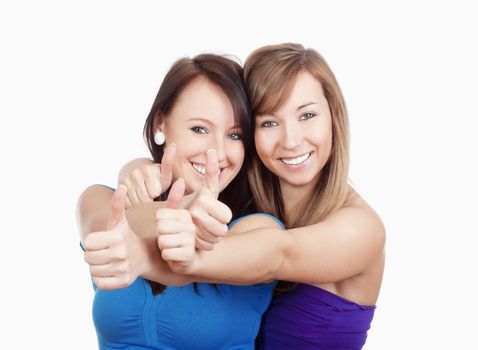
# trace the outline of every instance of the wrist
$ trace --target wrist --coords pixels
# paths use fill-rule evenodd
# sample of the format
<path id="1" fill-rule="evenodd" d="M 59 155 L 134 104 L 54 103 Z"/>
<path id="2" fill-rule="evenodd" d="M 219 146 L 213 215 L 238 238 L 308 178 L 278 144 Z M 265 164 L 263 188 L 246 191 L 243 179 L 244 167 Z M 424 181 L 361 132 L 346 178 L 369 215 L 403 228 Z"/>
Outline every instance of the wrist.
<path id="1" fill-rule="evenodd" d="M 155 239 L 149 239 L 137 237 L 138 240 L 141 247 L 141 252 L 138 256 L 140 260 L 139 262 L 140 276 L 150 275 L 154 271 L 155 263 L 155 257 L 160 253 L 156 245 Z"/>

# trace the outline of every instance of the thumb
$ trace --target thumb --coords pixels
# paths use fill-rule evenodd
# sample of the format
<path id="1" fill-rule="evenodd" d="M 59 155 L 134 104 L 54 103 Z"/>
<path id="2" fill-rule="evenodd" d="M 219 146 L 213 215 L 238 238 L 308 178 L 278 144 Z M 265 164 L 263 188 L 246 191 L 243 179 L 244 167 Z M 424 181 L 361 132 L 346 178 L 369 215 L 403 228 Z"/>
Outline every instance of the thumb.
<path id="1" fill-rule="evenodd" d="M 161 160 L 160 171 L 160 177 L 161 193 L 165 192 L 169 187 L 171 183 L 172 179 L 173 164 L 174 164 L 176 149 L 176 143 L 171 143 L 165 148 L 163 156 Z"/>
<path id="2" fill-rule="evenodd" d="M 217 199 L 219 192 L 219 165 L 216 150 L 210 149 L 207 153 L 206 161 L 205 174 L 205 184 L 207 188 L 215 194 Z"/>
<path id="3" fill-rule="evenodd" d="M 183 179 L 179 177 L 179 179 L 175 181 L 171 187 L 167 200 L 166 205 L 167 208 L 177 209 L 179 206 L 179 204 L 184 195 L 185 189 L 185 183 Z"/>
<path id="4" fill-rule="evenodd" d="M 123 185 L 119 185 L 117 189 L 113 194 L 110 204 L 110 214 L 107 226 L 108 230 L 119 224 L 125 217 L 125 209 L 127 192 L 127 188 Z"/>

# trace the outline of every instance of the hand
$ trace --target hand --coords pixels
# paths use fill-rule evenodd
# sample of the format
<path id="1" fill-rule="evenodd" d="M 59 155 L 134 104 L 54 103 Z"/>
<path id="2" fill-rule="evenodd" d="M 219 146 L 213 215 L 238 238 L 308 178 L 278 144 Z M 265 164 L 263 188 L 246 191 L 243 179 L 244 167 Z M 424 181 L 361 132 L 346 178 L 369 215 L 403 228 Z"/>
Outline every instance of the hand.
<path id="1" fill-rule="evenodd" d="M 120 173 L 119 183 L 127 187 L 128 195 L 126 201 L 126 208 L 128 209 L 140 203 L 147 202 L 151 202 L 170 187 L 172 179 L 172 171 L 176 149 L 176 145 L 172 143 L 165 148 L 163 156 L 161 160 L 161 164 L 155 164 L 153 163 L 140 166 L 128 171 L 129 169 L 122 170 Z M 126 171 L 125 175 L 122 173 Z"/>
<path id="2" fill-rule="evenodd" d="M 94 282 L 98 288 L 107 290 L 112 289 L 125 288 L 135 281 L 138 276 L 148 270 L 149 255 L 146 242 L 138 237 L 129 227 L 125 215 L 125 203 L 127 192 L 126 186 L 120 185 L 113 195 L 111 201 L 111 207 L 109 220 L 107 230 L 103 231 L 90 233 L 84 241 L 84 249 L 85 247 L 84 260 L 90 265 L 90 272 Z"/>
<path id="3" fill-rule="evenodd" d="M 179 204 L 184 194 L 185 184 L 183 179 L 178 179 L 171 187 L 166 204 L 166 208 L 158 209 L 156 213 L 156 222 L 157 244 L 161 252 L 162 257 L 174 272 L 183 274 L 187 274 L 193 266 L 196 255 L 195 243 L 196 233 L 196 227 L 188 210 L 184 209 L 178 209 Z"/>
<path id="4" fill-rule="evenodd" d="M 196 232 L 196 247 L 201 250 L 212 250 L 217 242 L 224 237 L 228 230 L 228 224 L 232 217 L 232 213 L 229 207 L 217 199 L 219 194 L 219 168 L 216 150 L 209 150 L 207 154 L 204 183 L 198 191 L 195 197 L 187 208 L 197 229 Z"/>

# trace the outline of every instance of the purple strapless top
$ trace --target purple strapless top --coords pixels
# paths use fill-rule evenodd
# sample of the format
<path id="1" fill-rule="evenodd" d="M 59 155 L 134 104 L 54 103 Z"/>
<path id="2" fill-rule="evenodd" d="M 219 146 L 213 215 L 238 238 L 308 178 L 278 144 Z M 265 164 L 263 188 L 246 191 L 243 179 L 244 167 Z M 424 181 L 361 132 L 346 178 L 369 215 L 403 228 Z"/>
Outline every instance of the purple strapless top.
<path id="1" fill-rule="evenodd" d="M 361 349 L 367 339 L 367 331 L 370 327 L 374 314 L 375 306 L 362 306 L 320 288 L 305 284 L 299 284 L 295 289 L 275 297 L 263 317 L 261 331 L 258 337 L 259 348 L 263 350 L 292 349 L 337 350 Z"/>

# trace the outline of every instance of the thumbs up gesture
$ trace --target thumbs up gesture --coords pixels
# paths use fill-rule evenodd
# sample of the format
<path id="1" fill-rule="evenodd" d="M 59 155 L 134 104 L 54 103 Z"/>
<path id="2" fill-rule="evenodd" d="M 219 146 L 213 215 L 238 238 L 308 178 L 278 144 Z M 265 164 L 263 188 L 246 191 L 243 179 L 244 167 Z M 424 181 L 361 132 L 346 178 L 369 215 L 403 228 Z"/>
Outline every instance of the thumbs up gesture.
<path id="1" fill-rule="evenodd" d="M 93 232 L 87 235 L 83 243 L 84 249 L 84 259 L 89 265 L 92 278 L 98 289 L 106 289 L 104 290 L 123 288 L 128 286 L 135 281 L 137 277 L 147 271 L 148 267 L 148 249 L 145 241 L 140 238 L 132 231 L 128 225 L 125 214 L 125 205 L 127 194 L 126 186 L 120 185 L 111 198 L 110 209 L 110 215 L 106 231 Z"/>
<path id="2" fill-rule="evenodd" d="M 166 208 L 161 208 L 156 211 L 156 223 L 157 243 L 159 249 L 160 249 L 163 260 L 167 262 L 171 269 L 176 273 L 187 274 L 191 269 L 196 257 L 195 241 L 196 237 L 196 227 L 193 222 L 190 214 L 187 209 L 178 209 L 179 204 L 184 194 L 185 184 L 183 179 L 178 179 L 172 186 L 169 193 L 166 204 Z"/>
<path id="3" fill-rule="evenodd" d="M 128 193 L 126 200 L 126 208 L 128 209 L 140 203 L 151 202 L 169 188 L 172 180 L 172 171 L 176 150 L 176 145 L 172 143 L 165 148 L 163 156 L 161 160 L 161 164 L 154 164 L 151 160 L 145 159 L 136 159 L 128 163 L 121 169 L 119 177 L 119 183 L 127 187 Z"/>
<path id="4" fill-rule="evenodd" d="M 217 242 L 224 237 L 228 230 L 228 224 L 232 217 L 232 213 L 229 207 L 217 199 L 220 191 L 219 180 L 219 165 L 216 151 L 212 149 L 207 152 L 204 182 L 187 208 L 197 229 L 196 240 L 196 247 L 201 250 L 212 250 Z"/>

